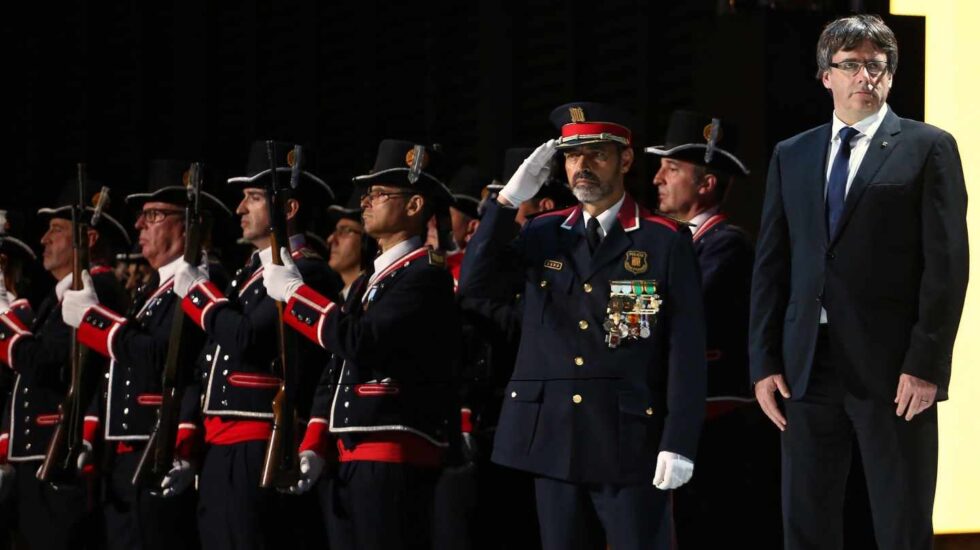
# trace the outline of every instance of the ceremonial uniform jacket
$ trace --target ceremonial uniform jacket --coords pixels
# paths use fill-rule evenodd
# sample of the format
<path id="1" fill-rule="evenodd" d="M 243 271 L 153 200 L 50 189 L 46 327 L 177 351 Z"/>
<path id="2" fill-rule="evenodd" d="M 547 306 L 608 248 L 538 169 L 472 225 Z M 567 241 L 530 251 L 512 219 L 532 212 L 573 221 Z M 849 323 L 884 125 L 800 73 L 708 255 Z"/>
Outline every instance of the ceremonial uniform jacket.
<path id="1" fill-rule="evenodd" d="M 304 284 L 287 303 L 286 321 L 302 334 L 333 353 L 333 358 L 314 399 L 313 414 L 302 448 L 315 448 L 323 444 L 327 431 L 343 438 L 347 447 L 352 448 L 364 435 L 395 432 L 414 435 L 440 448 L 445 448 L 458 431 L 459 410 L 452 382 L 452 366 L 458 351 L 460 332 L 451 276 L 445 268 L 443 257 L 419 245 L 369 279 L 366 275 L 355 281 L 344 305 L 336 304 Z"/>
<path id="2" fill-rule="evenodd" d="M 13 462 L 43 459 L 48 444 L 60 417 L 59 408 L 67 393 L 71 375 L 70 351 L 71 329 L 62 319 L 60 304 L 53 288 L 39 306 L 36 318 L 25 300 L 19 300 L 12 305 L 12 309 L 0 316 L 0 359 L 17 373 L 6 416 L 10 423 L 3 428 L 9 435 L 9 460 Z M 125 293 L 109 266 L 95 266 L 91 271 L 96 294 L 106 303 L 124 309 L 128 300 Z M 106 360 L 98 354 L 88 353 L 84 374 L 90 378 L 87 382 L 97 388 L 106 368 Z M 85 417 L 85 438 L 92 441 L 99 422 L 98 415 L 90 414 Z M 94 411 L 95 407 L 85 404 L 87 410 Z M 98 391 L 92 398 L 97 399 Z"/>
<path id="3" fill-rule="evenodd" d="M 281 373 L 276 362 L 278 351 L 277 333 L 278 313 L 274 300 L 267 296 L 263 282 L 263 270 L 256 252 L 251 262 L 236 278 L 236 284 L 229 287 L 227 296 L 212 282 L 201 283 L 190 289 L 181 306 L 192 320 L 209 335 L 204 354 L 205 363 L 203 375 L 203 411 L 205 415 L 242 419 L 272 420 L 271 403 L 281 383 Z M 307 416 L 314 388 L 329 357 L 323 349 L 308 340 L 298 338 L 294 366 L 299 369 L 299 397 L 295 402 L 301 416 Z M 293 251 L 292 256 L 306 284 L 329 296 L 336 296 L 335 278 L 324 260 L 311 249 L 304 247 Z"/>
<path id="4" fill-rule="evenodd" d="M 494 462 L 548 477 L 576 482 L 623 484 L 652 482 L 658 451 L 668 450 L 693 459 L 704 414 L 705 386 L 704 324 L 699 272 L 688 230 L 679 231 L 676 222 L 648 213 L 627 194 L 611 228 L 592 256 L 585 238 L 581 206 L 537 217 L 526 224 L 516 240 L 511 239 L 516 211 L 490 202 L 464 261 L 460 295 L 476 297 L 497 295 L 496 284 L 515 271 L 525 278 L 522 336 L 516 366 L 505 393 L 492 455 Z M 647 288 L 654 287 L 662 303 L 650 322 L 649 336 L 610 347 L 606 341 L 607 309 L 610 303 L 611 281 L 628 281 Z"/>
<path id="5" fill-rule="evenodd" d="M 709 402 L 753 400 L 748 368 L 748 331 L 752 268 L 754 253 L 751 241 L 743 230 L 729 223 L 724 214 L 715 214 L 699 225 L 693 236 L 694 247 L 700 266 L 706 317 L 707 396 Z"/>
<path id="6" fill-rule="evenodd" d="M 173 315 L 179 312 L 179 303 L 173 291 L 173 273 L 176 264 L 176 260 L 160 269 L 160 283 L 141 304 L 134 304 L 135 313 L 131 318 L 123 317 L 102 303 L 86 310 L 78 331 L 78 338 L 88 347 L 111 358 L 105 407 L 105 439 L 109 441 L 142 442 L 148 440 L 157 420 L 157 411 L 162 401 L 162 374 L 167 359 Z M 178 446 L 189 437 L 196 427 L 192 409 L 184 405 L 180 413 L 180 427 L 177 438 Z M 179 377 L 184 388 L 190 383 L 193 373 L 193 363 L 189 362 Z M 186 344 L 189 349 L 200 349 L 204 340 L 202 332 L 190 332 L 194 340 Z"/>

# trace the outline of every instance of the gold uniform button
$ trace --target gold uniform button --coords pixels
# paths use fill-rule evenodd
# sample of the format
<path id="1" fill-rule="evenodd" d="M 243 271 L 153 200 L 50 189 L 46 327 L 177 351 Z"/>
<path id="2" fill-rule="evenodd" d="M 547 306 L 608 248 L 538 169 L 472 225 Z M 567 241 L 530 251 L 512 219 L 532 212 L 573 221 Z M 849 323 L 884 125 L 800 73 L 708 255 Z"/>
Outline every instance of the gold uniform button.
<path id="1" fill-rule="evenodd" d="M 547 280 L 543 280 L 539 282 L 541 288 L 545 288 L 548 286 L 548 282 Z"/>
<path id="2" fill-rule="evenodd" d="M 581 395 L 577 394 L 576 394 L 572 396 L 572 402 L 576 404 L 580 404 L 583 400 Z"/>
<path id="3" fill-rule="evenodd" d="M 583 366 L 584 364 L 584 358 L 583 358 L 579 356 L 574 358 L 574 363 L 578 366 Z"/>
<path id="4" fill-rule="evenodd" d="M 589 293 L 591 293 L 593 288 L 591 284 L 587 283 L 585 283 L 584 282 L 583 287 L 584 292 Z"/>
<path id="5" fill-rule="evenodd" d="M 645 412 L 647 416 L 652 416 L 654 411 L 653 410 L 652 408 L 647 408 Z"/>
<path id="6" fill-rule="evenodd" d="M 579 328 L 582 330 L 587 330 L 589 326 L 589 323 L 585 320 L 581 320 L 579 323 Z"/>

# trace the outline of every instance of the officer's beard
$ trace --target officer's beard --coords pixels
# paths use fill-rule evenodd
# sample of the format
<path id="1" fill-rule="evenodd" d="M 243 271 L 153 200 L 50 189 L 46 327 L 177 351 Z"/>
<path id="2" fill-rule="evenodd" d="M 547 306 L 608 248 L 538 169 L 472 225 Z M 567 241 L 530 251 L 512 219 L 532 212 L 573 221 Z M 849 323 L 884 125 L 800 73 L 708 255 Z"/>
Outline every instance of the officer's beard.
<path id="1" fill-rule="evenodd" d="M 596 174 L 587 169 L 575 173 L 572 179 L 572 193 L 580 203 L 590 204 L 597 203 L 610 196 L 613 191 L 613 187 L 610 183 L 601 181 Z"/>

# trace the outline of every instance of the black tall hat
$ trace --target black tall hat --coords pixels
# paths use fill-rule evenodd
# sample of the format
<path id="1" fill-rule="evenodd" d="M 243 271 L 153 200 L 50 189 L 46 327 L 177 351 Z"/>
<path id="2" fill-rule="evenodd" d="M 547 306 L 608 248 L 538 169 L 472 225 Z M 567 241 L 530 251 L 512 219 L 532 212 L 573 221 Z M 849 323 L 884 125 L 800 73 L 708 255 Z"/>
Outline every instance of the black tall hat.
<path id="1" fill-rule="evenodd" d="M 555 108 L 548 118 L 561 133 L 555 148 L 561 150 L 594 143 L 616 143 L 623 146 L 632 146 L 632 116 L 625 111 L 614 106 L 592 102 L 571 102 Z"/>
<path id="2" fill-rule="evenodd" d="M 364 187 L 377 184 L 413 189 L 420 194 L 430 196 L 447 205 L 452 203 L 452 194 L 442 180 L 444 176 L 445 162 L 441 154 L 432 147 L 401 140 L 385 139 L 380 143 L 374 167 L 370 173 L 353 178 L 355 186 Z"/>
<path id="3" fill-rule="evenodd" d="M 720 119 L 692 111 L 678 110 L 672 113 L 663 145 L 647 147 L 646 152 L 663 157 L 686 161 L 699 165 L 717 169 L 736 175 L 748 175 L 749 171 L 742 161 L 732 152 L 737 149 L 737 132 L 733 126 L 722 124 Z"/>
<path id="4" fill-rule="evenodd" d="M 121 222 L 123 218 L 121 209 L 115 206 L 123 201 L 114 198 L 110 189 L 109 198 L 103 208 L 97 228 L 100 232 L 110 238 L 118 238 L 123 244 L 128 245 L 132 242 L 129 233 Z M 77 205 L 79 200 L 78 185 L 76 181 L 68 181 L 62 188 L 52 206 L 40 208 L 36 213 L 43 217 L 52 217 L 66 219 L 71 219 L 72 208 Z M 84 223 L 91 224 L 91 218 L 98 200 L 99 194 L 103 184 L 94 180 L 86 179 L 85 186 L 82 195 L 88 202 L 85 206 L 86 214 Z"/>
<path id="5" fill-rule="evenodd" d="M 170 159 L 150 160 L 146 191 L 127 195 L 126 202 L 131 208 L 140 209 L 145 202 L 163 202 L 178 205 L 186 205 L 188 200 L 188 193 L 187 188 L 190 184 L 190 171 L 191 163 L 187 161 Z M 214 187 L 213 177 L 205 165 L 201 177 L 201 209 L 230 216 L 232 212 L 228 206 L 213 193 L 206 190 Z"/>
<path id="6" fill-rule="evenodd" d="M 229 178 L 227 183 L 243 187 L 266 187 L 269 183 L 268 179 L 270 172 L 266 140 L 252 142 L 246 168 L 246 175 L 242 176 Z M 306 146 L 302 146 L 301 153 L 301 169 L 297 192 L 310 195 L 325 194 L 330 202 L 335 201 L 335 193 L 328 183 L 310 171 L 310 167 L 315 166 L 315 158 L 312 150 Z M 289 180 L 295 160 L 293 151 L 295 144 L 276 141 L 274 145 L 274 156 L 276 164 L 276 170 L 280 185 L 285 186 L 289 184 Z"/>
<path id="7" fill-rule="evenodd" d="M 492 183 L 492 178 L 481 173 L 474 167 L 469 165 L 464 165 L 454 174 L 448 186 L 453 196 L 453 207 L 467 215 L 473 218 L 479 217 L 478 208 L 483 197 L 484 189 Z"/>
<path id="8" fill-rule="evenodd" d="M 32 248 L 22 240 L 24 234 L 25 222 L 24 216 L 19 213 L 6 210 L 0 210 L 0 253 L 25 259 L 33 260 L 37 259 L 36 255 Z"/>

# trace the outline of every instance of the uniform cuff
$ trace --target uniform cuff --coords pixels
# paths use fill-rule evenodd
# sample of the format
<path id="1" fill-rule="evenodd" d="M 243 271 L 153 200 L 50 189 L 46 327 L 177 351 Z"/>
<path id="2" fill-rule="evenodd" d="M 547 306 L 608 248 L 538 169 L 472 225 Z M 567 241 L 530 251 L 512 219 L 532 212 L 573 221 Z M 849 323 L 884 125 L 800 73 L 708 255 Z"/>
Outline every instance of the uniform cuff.
<path id="1" fill-rule="evenodd" d="M 181 304 L 184 312 L 200 327 L 204 330 L 204 324 L 205 316 L 219 304 L 227 303 L 228 300 L 212 281 L 204 281 L 192 287 L 183 299 Z"/>
<path id="2" fill-rule="evenodd" d="M 111 352 L 113 339 L 119 328 L 126 324 L 127 320 L 99 304 L 89 308 L 82 316 L 82 322 L 78 329 L 77 336 L 80 342 L 103 355 L 114 359 Z"/>
<path id="3" fill-rule="evenodd" d="M 99 432 L 100 420 L 97 416 L 85 416 L 83 424 L 83 439 L 91 444 L 94 444 L 98 437 Z"/>
<path id="4" fill-rule="evenodd" d="M 196 456 L 200 438 L 196 425 L 192 423 L 179 423 L 174 450 L 174 456 L 179 459 L 189 461 Z"/>
<path id="5" fill-rule="evenodd" d="M 325 418 L 315 417 L 310 419 L 302 442 L 298 452 L 308 451 L 312 451 L 322 458 L 325 458 L 328 454 L 330 438 L 329 431 L 329 424 Z"/>
<path id="6" fill-rule="evenodd" d="M 13 313 L 13 309 L 0 314 L 0 360 L 12 368 L 15 368 L 12 362 L 13 348 L 17 341 L 30 334 L 28 327 Z"/>
<path id="7" fill-rule="evenodd" d="M 304 284 L 299 287 L 286 304 L 284 319 L 289 325 L 310 340 L 325 348 L 326 347 L 322 339 L 322 329 L 328 316 L 332 314 L 337 307 L 335 303 Z"/>

